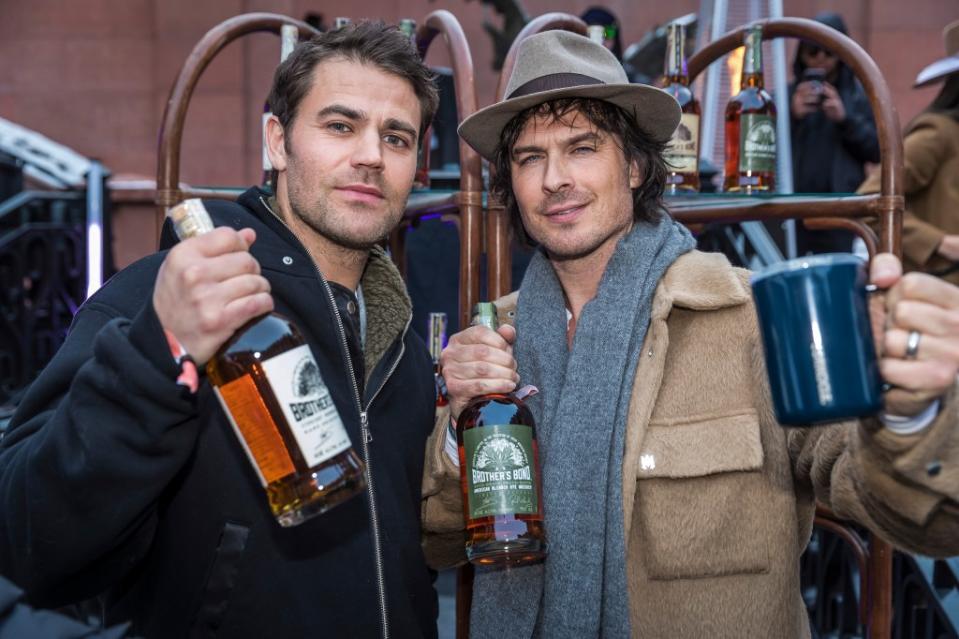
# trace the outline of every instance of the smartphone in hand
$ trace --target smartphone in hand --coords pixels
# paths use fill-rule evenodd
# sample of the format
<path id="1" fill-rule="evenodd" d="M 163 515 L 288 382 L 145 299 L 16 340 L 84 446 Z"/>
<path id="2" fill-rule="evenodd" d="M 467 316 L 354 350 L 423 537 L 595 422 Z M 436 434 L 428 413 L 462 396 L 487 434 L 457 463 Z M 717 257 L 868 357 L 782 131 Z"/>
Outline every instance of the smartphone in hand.
<path id="1" fill-rule="evenodd" d="M 821 105 L 825 97 L 825 94 L 823 88 L 823 83 L 825 79 L 826 72 L 822 69 L 816 68 L 806 68 L 802 73 L 801 81 L 811 83 L 818 97 L 818 104 Z"/>

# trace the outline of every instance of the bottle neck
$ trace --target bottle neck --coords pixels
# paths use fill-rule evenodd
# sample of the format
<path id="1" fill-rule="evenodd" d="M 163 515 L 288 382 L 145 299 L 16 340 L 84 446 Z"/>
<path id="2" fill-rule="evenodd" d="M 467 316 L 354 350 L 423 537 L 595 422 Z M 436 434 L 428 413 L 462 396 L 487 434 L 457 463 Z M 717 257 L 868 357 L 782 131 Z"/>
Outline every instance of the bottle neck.
<path id="1" fill-rule="evenodd" d="M 604 45 L 605 37 L 605 28 L 601 25 L 589 25 L 587 28 L 587 37 L 594 42 L 601 45 Z"/>
<path id="2" fill-rule="evenodd" d="M 753 28 L 747 34 L 745 40 L 745 51 L 744 55 L 741 79 L 741 88 L 754 87 L 763 89 L 762 43 L 762 33 L 760 28 Z"/>
<path id="3" fill-rule="evenodd" d="M 689 82 L 685 48 L 686 35 L 685 28 L 679 24 L 672 23 L 668 26 L 667 35 L 667 51 L 664 74 L 668 84 L 680 84 L 688 86 Z"/>
<path id="4" fill-rule="evenodd" d="M 494 304 L 489 302 L 481 302 L 474 305 L 473 314 L 471 320 L 471 325 L 476 326 L 485 326 L 490 329 L 495 331 L 498 327 L 498 319 L 496 313 L 496 309 Z"/>
<path id="5" fill-rule="evenodd" d="M 299 32 L 297 27 L 293 25 L 285 24 L 281 27 L 281 48 L 280 61 L 281 63 L 287 59 L 292 52 L 298 42 Z"/>
<path id="6" fill-rule="evenodd" d="M 434 366 L 439 363 L 441 353 L 446 343 L 446 339 L 447 319 L 445 314 L 441 313 L 431 313 L 429 317 L 430 324 L 429 329 L 430 340 L 429 341 L 429 349 Z"/>

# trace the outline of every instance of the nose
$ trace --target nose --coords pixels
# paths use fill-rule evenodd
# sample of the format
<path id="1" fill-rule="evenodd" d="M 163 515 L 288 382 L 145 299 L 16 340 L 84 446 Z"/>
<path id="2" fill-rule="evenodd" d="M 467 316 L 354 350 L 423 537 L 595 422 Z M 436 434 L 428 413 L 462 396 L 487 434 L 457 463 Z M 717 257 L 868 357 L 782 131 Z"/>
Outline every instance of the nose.
<path id="1" fill-rule="evenodd" d="M 378 131 L 373 127 L 369 127 L 356 136 L 356 143 L 351 160 L 352 165 L 357 168 L 361 167 L 371 169 L 380 169 L 383 165 L 383 157 L 382 140 Z"/>
<path id="2" fill-rule="evenodd" d="M 573 178 L 568 165 L 561 156 L 557 157 L 547 157 L 546 162 L 546 169 L 543 178 L 543 190 L 547 193 L 555 193 L 570 189 L 573 185 Z"/>

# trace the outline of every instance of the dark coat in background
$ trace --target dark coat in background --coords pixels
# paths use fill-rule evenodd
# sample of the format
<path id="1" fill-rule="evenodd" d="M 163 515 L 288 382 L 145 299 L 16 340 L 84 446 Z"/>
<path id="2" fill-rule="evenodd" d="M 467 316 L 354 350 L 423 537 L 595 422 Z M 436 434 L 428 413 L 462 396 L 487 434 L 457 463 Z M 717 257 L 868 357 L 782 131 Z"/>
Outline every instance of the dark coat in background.
<path id="1" fill-rule="evenodd" d="M 791 118 L 791 132 L 794 191 L 798 193 L 854 193 L 865 177 L 864 166 L 866 162 L 879 163 L 880 157 L 876 126 L 866 93 L 852 71 L 841 62 L 837 60 L 837 75 L 833 84 L 841 97 L 846 113 L 846 119 L 839 123 L 829 120 L 821 109 L 799 120 Z M 853 235 L 845 231 L 808 231 L 800 224 L 797 229 L 798 254 L 847 251 L 851 249 Z M 847 28 L 841 17 L 834 13 L 821 13 L 814 19 L 847 35 Z M 790 102 L 806 68 L 798 50 L 793 66 L 794 80 L 789 89 Z"/>

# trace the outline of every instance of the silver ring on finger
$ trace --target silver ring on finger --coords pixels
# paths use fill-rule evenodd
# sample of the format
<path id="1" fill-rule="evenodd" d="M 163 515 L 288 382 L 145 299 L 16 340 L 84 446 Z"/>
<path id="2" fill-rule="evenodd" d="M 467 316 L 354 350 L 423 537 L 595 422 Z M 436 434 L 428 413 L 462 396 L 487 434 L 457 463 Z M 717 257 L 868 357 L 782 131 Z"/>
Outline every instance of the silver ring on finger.
<path id="1" fill-rule="evenodd" d="M 905 359 L 910 360 L 916 359 L 918 352 L 920 342 L 921 334 L 919 331 L 911 330 L 908 334 L 905 353 Z"/>

